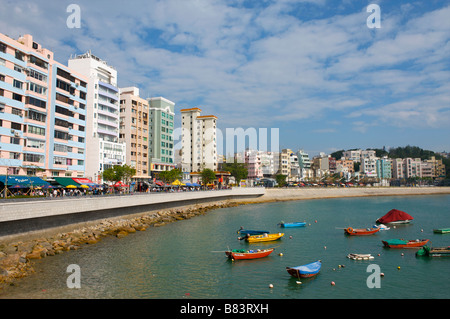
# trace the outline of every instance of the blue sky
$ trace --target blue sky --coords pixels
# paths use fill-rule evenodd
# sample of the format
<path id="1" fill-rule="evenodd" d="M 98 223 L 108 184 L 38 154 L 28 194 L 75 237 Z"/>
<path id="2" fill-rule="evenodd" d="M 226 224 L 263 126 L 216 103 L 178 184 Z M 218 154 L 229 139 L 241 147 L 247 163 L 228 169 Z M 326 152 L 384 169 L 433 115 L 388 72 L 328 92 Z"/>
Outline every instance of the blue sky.
<path id="1" fill-rule="evenodd" d="M 450 6 L 448 1 L 394 1 L 390 0 L 356 1 L 305 0 L 253 1 L 236 0 L 222 1 L 206 0 L 120 1 L 17 1 L 1 0 L 0 31 L 14 38 L 26 33 L 32 34 L 37 42 L 54 51 L 57 60 L 65 64 L 71 54 L 80 54 L 90 50 L 119 71 L 119 87 L 138 86 L 142 97 L 162 96 L 176 103 L 176 111 L 189 107 L 200 107 L 204 114 L 213 114 L 219 117 L 218 127 L 224 132 L 226 128 L 280 128 L 280 148 L 303 149 L 312 154 L 352 148 L 389 147 L 412 145 L 436 151 L 450 151 Z M 81 29 L 67 28 L 67 6 L 73 2 L 81 7 Z M 365 9 L 374 2 L 381 8 L 381 29 L 370 29 L 365 22 L 370 14 Z"/>

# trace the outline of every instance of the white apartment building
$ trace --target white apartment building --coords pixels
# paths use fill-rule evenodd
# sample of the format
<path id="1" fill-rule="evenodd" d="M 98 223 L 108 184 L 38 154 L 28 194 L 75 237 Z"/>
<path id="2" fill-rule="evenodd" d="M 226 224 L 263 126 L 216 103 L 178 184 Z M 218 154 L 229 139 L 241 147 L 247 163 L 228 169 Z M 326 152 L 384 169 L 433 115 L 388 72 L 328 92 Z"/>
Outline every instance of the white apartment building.
<path id="1" fill-rule="evenodd" d="M 126 143 L 119 143 L 119 89 L 117 86 L 117 71 L 106 62 L 88 52 L 69 59 L 68 66 L 79 73 L 89 78 L 87 98 L 86 117 L 86 176 L 97 182 L 102 182 L 101 173 L 106 169 L 116 165 L 121 165 L 125 163 L 126 149 Z"/>
<path id="2" fill-rule="evenodd" d="M 199 172 L 206 168 L 217 171 L 218 165 L 218 161 L 216 135 L 216 127 L 217 117 L 213 115 L 200 115 L 202 110 L 198 108 L 180 109 L 181 114 L 182 134 L 182 168 L 183 172 Z"/>
<path id="3" fill-rule="evenodd" d="M 369 177 L 377 177 L 377 160 L 379 160 L 379 158 L 375 157 L 362 157 L 361 160 L 360 172 L 364 174 Z"/>

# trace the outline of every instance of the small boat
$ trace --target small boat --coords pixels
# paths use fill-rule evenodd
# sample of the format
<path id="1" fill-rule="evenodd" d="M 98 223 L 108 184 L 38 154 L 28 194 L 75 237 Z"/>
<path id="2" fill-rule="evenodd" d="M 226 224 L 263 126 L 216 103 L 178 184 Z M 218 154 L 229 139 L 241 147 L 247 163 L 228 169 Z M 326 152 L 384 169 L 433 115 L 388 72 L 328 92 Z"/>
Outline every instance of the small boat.
<path id="1" fill-rule="evenodd" d="M 370 260 L 375 259 L 373 258 L 375 257 L 370 254 L 361 254 L 351 253 L 347 255 L 347 258 L 355 260 Z"/>
<path id="2" fill-rule="evenodd" d="M 344 229 L 346 234 L 354 236 L 354 235 L 358 236 L 365 235 L 371 235 L 381 230 L 379 229 L 381 228 L 373 228 L 357 229 L 353 229 L 352 227 L 348 227 Z"/>
<path id="3" fill-rule="evenodd" d="M 377 219 L 376 221 L 377 223 L 386 224 L 403 224 L 410 223 L 411 220 L 413 220 L 413 217 L 405 212 L 396 209 L 392 209 L 386 214 L 382 217 Z"/>
<path id="4" fill-rule="evenodd" d="M 274 233 L 272 234 L 266 234 L 258 235 L 246 236 L 245 238 L 249 243 L 262 242 L 272 241 L 277 240 L 284 236 L 284 233 Z"/>
<path id="5" fill-rule="evenodd" d="M 390 228 L 383 224 L 378 224 L 380 225 L 375 225 L 371 227 L 374 228 L 378 228 L 381 230 L 379 231 L 384 230 L 389 230 Z"/>
<path id="6" fill-rule="evenodd" d="M 442 228 L 440 229 L 434 229 L 433 232 L 436 233 L 441 234 L 450 233 L 450 228 Z"/>
<path id="7" fill-rule="evenodd" d="M 268 256 L 275 250 L 272 248 L 269 249 L 259 250 L 251 250 L 235 249 L 230 251 L 226 251 L 225 253 L 230 259 L 234 260 L 253 259 L 262 258 Z"/>
<path id="8" fill-rule="evenodd" d="M 278 224 L 279 226 L 285 228 L 302 227 L 306 226 L 306 222 L 297 222 L 287 223 L 283 222 Z"/>
<path id="9" fill-rule="evenodd" d="M 420 256 L 437 257 L 450 257 L 450 246 L 444 247 L 440 247 L 432 248 L 426 245 L 416 252 L 416 256 Z"/>
<path id="10" fill-rule="evenodd" d="M 298 278 L 307 278 L 312 277 L 318 274 L 321 268 L 321 262 L 320 260 L 309 264 L 293 267 L 286 267 L 287 272 L 292 276 Z"/>
<path id="11" fill-rule="evenodd" d="M 404 240 L 402 239 L 392 239 L 390 240 L 384 240 L 382 241 L 385 247 L 394 248 L 419 248 L 425 245 L 429 242 L 429 239 Z"/>

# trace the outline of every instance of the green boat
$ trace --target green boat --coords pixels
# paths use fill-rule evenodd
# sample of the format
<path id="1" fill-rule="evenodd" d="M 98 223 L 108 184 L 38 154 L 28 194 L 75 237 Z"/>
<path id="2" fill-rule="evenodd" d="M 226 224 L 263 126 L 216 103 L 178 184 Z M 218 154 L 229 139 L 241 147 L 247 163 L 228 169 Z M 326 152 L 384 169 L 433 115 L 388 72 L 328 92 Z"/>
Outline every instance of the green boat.
<path id="1" fill-rule="evenodd" d="M 436 233 L 442 234 L 449 233 L 450 233 L 450 228 L 443 228 L 439 229 L 434 229 L 433 232 Z"/>
<path id="2" fill-rule="evenodd" d="M 420 249 L 420 250 L 416 252 L 416 256 L 439 257 L 450 257 L 450 246 L 444 247 L 438 247 L 432 248 L 426 245 L 425 246 Z"/>

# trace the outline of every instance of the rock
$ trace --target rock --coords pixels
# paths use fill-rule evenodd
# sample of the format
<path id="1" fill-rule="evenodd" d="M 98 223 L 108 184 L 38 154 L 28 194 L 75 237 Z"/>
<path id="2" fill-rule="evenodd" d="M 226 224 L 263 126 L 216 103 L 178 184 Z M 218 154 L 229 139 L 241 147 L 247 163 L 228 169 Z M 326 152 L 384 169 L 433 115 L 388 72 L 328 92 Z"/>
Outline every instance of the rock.
<path id="1" fill-rule="evenodd" d="M 126 231 L 122 230 L 120 231 L 116 234 L 117 239 L 118 238 L 122 238 L 127 236 L 128 234 Z"/>

